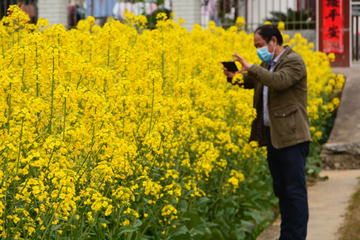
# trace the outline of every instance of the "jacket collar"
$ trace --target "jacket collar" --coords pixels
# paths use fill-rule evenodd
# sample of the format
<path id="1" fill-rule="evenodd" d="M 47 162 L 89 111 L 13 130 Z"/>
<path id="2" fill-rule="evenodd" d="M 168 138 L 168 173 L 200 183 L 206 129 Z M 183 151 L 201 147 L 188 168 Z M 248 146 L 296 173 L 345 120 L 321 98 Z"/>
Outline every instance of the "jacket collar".
<path id="1" fill-rule="evenodd" d="M 284 51 L 280 57 L 277 61 L 275 65 L 274 70 L 274 72 L 279 63 L 281 63 L 287 56 L 292 50 L 293 49 L 289 46 L 285 46 L 285 50 Z M 263 66 L 268 69 L 270 69 L 270 63 L 267 62 L 263 62 Z"/>
<path id="2" fill-rule="evenodd" d="M 275 65 L 274 70 L 275 72 L 275 70 L 278 65 L 279 64 L 283 61 L 292 50 L 293 49 L 289 46 L 285 46 L 285 50 L 284 51 L 278 60 Z"/>

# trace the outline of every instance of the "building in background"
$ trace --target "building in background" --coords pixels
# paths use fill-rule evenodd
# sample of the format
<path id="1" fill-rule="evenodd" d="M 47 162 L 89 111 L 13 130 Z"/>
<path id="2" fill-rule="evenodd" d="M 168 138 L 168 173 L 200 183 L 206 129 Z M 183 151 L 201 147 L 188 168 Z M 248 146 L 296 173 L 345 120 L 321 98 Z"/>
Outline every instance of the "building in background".
<path id="1" fill-rule="evenodd" d="M 59 0 L 37 0 L 38 4 L 37 3 L 38 9 L 38 17 L 40 18 L 44 18 L 48 19 L 50 26 L 54 25 L 55 24 L 61 24 L 65 26 L 66 28 L 69 26 L 68 19 L 68 10 L 67 6 L 69 3 L 69 1 Z"/>
<path id="2" fill-rule="evenodd" d="M 91 16 L 95 17 L 96 21 L 97 24 L 102 25 L 106 22 L 107 17 L 112 16 L 113 16 L 113 9 L 115 5 L 117 2 L 117 0 L 85 0 L 86 12 L 86 16 Z"/>
<path id="3" fill-rule="evenodd" d="M 17 4 L 21 9 L 29 15 L 30 19 L 30 23 L 36 23 L 38 18 L 38 11 L 37 4 L 37 0 L 0 0 L 0 19 L 5 16 L 7 15 L 7 10 L 9 6 L 13 4 Z"/>

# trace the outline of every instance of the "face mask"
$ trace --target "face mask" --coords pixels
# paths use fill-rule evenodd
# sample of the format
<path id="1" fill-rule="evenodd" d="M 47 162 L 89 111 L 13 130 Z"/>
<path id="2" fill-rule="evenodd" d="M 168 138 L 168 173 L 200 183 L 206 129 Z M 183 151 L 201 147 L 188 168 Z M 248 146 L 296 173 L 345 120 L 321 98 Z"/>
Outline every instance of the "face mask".
<path id="1" fill-rule="evenodd" d="M 273 53 L 270 53 L 268 50 L 268 46 L 267 46 L 257 49 L 257 54 L 260 59 L 264 62 L 268 62 L 272 61 L 275 51 L 276 47 L 275 45 Z"/>

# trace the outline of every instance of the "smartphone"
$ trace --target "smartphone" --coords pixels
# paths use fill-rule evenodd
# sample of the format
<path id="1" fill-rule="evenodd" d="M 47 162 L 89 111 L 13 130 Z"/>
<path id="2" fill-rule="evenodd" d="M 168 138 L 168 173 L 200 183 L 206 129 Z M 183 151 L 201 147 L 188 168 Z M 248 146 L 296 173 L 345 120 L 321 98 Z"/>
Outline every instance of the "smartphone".
<path id="1" fill-rule="evenodd" d="M 238 70 L 237 66 L 236 66 L 235 62 L 222 62 L 223 66 L 228 69 L 227 70 L 227 71 L 232 72 L 237 72 Z"/>

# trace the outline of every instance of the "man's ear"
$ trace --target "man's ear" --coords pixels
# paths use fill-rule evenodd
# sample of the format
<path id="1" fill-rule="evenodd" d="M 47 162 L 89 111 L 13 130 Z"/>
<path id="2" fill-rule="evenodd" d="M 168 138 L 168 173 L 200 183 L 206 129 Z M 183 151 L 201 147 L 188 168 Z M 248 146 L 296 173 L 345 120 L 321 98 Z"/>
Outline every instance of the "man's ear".
<path id="1" fill-rule="evenodd" d="M 271 40 L 273 40 L 273 42 L 277 45 L 278 44 L 276 36 L 272 36 Z"/>

